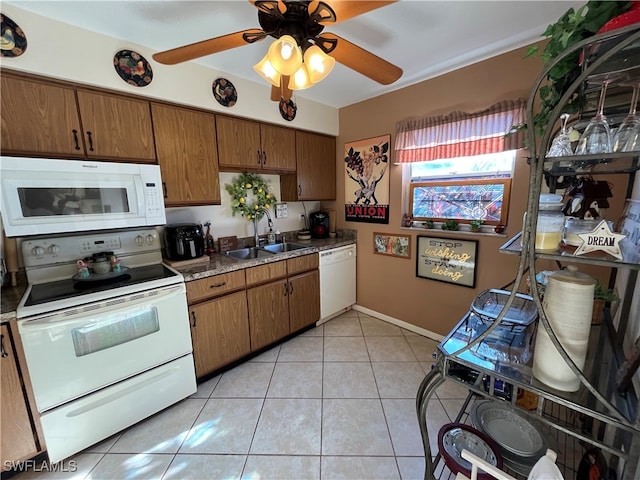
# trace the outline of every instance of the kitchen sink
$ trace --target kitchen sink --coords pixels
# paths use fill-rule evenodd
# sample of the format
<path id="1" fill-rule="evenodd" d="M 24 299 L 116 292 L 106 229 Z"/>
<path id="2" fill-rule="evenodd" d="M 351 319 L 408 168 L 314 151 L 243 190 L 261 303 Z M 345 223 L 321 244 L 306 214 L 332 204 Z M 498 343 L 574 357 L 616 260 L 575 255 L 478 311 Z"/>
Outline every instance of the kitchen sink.
<path id="1" fill-rule="evenodd" d="M 274 252 L 267 251 L 261 248 L 249 247 L 250 248 L 245 248 L 227 251 L 226 255 L 239 259 L 251 259 L 262 258 L 271 256 Z"/>
<path id="2" fill-rule="evenodd" d="M 301 249 L 305 248 L 309 248 L 309 245 L 303 245 L 292 243 L 287 242 L 285 243 L 281 243 L 271 244 L 265 245 L 261 248 L 270 252 L 275 253 L 280 253 L 292 251 Z"/>

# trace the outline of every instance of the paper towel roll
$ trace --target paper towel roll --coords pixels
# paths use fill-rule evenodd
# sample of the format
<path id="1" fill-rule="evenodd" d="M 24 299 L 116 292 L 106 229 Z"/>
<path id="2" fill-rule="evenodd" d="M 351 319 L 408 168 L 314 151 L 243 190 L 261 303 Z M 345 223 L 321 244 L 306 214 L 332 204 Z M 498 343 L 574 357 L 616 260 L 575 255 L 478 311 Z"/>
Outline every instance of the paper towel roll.
<path id="1" fill-rule="evenodd" d="M 11 286 L 17 286 L 17 280 L 16 275 L 19 269 L 17 247 L 17 243 L 15 238 L 7 238 L 3 231 L 3 251 L 7 271 L 10 275 L 11 279 Z"/>

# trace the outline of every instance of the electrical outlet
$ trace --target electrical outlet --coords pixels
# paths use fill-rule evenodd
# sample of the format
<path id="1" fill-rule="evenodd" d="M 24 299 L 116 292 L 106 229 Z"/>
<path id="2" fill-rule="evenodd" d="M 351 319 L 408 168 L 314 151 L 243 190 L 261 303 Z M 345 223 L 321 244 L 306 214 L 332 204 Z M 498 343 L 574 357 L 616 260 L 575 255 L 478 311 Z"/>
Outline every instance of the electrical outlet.
<path id="1" fill-rule="evenodd" d="M 288 214 L 288 208 L 286 203 L 278 203 L 277 205 L 276 203 L 275 217 L 279 219 L 282 218 L 286 218 Z"/>

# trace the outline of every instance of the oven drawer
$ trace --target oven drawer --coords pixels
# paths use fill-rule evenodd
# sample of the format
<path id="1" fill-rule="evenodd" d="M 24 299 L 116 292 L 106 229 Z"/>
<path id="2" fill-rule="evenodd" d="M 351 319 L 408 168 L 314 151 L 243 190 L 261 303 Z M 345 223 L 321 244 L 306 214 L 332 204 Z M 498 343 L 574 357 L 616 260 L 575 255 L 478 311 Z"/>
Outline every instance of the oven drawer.
<path id="1" fill-rule="evenodd" d="M 18 320 L 18 324 L 38 410 L 42 412 L 86 394 L 123 380 L 141 372 L 192 352 L 185 285 L 183 284 L 142 292 L 47 315 Z"/>
<path id="2" fill-rule="evenodd" d="M 94 444 L 196 392 L 196 384 L 193 372 L 193 355 L 188 355 L 86 396 L 41 415 L 41 420 L 50 462 L 57 462 Z"/>

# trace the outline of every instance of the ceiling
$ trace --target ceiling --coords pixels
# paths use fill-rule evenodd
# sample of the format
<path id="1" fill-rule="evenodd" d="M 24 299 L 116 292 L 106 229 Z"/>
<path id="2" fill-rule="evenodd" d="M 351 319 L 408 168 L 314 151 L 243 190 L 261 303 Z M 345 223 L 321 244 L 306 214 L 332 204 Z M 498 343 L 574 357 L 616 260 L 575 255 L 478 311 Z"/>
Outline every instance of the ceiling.
<path id="1" fill-rule="evenodd" d="M 339 108 L 398 89 L 514 49 L 538 40 L 548 24 L 553 23 L 571 7 L 581 6 L 585 2 L 567 1 L 453 1 L 401 0 L 395 3 L 325 28 L 327 32 L 334 33 L 400 67 L 404 73 L 399 80 L 388 86 L 381 85 L 340 64 L 320 83 L 295 95 Z M 256 8 L 246 0 L 220 1 L 134 1 L 66 1 L 2 0 L 7 3 L 43 16 L 160 51 L 250 28 L 260 28 Z M 263 83 L 251 67 L 265 55 L 272 38 L 263 41 L 207 56 L 192 61 L 225 73 L 231 81 L 236 77 Z M 333 0 L 324 0 L 330 5 Z"/>

